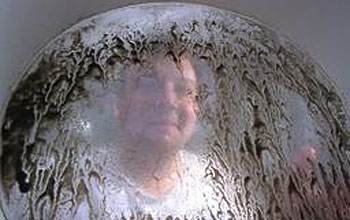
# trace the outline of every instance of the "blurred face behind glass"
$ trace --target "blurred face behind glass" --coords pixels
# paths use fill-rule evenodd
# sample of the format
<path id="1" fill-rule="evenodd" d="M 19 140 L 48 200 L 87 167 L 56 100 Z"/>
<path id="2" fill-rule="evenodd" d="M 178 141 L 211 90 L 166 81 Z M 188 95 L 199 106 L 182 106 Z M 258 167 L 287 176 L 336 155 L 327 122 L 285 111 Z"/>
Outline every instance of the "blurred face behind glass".
<path id="1" fill-rule="evenodd" d="M 182 58 L 177 66 L 174 61 L 164 57 L 156 57 L 151 61 L 152 67 L 148 74 L 142 74 L 138 71 L 147 71 L 141 67 L 137 68 L 130 68 L 131 74 L 129 75 L 137 77 L 129 77 L 126 82 L 123 100 L 118 116 L 129 138 L 138 143 L 142 142 L 149 144 L 151 148 L 158 144 L 165 148 L 169 147 L 174 150 L 179 146 L 185 143 L 193 132 L 196 120 L 196 113 L 197 105 L 193 99 L 196 91 L 196 85 L 197 81 L 195 71 L 189 59 Z"/>

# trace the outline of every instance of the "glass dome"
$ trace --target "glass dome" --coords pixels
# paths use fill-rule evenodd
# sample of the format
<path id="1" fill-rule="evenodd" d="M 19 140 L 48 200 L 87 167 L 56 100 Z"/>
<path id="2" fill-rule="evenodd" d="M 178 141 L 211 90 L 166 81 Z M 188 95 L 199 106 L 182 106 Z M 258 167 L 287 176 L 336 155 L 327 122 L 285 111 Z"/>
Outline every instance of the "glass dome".
<path id="1" fill-rule="evenodd" d="M 182 219 L 238 219 L 242 220 L 303 219 L 347 219 L 349 215 L 350 194 L 349 133 L 348 116 L 340 92 L 319 66 L 304 52 L 285 37 L 257 22 L 235 13 L 205 6 L 179 3 L 138 5 L 114 10 L 83 20 L 60 35 L 36 55 L 13 90 L 2 119 L 1 142 L 1 206 L 8 220 Z"/>

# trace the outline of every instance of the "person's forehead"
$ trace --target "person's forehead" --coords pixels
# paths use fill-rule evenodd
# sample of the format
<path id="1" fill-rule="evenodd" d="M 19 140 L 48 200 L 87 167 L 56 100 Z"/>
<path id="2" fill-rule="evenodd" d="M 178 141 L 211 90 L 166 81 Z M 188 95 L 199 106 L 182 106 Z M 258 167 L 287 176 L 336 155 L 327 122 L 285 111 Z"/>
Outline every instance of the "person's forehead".
<path id="1" fill-rule="evenodd" d="M 179 82 L 183 82 L 192 84 L 196 84 L 197 80 L 196 73 L 192 64 L 188 59 L 183 59 L 178 62 L 176 62 L 168 57 L 164 56 L 158 56 L 150 58 L 148 61 L 146 61 L 141 64 L 131 64 L 127 65 L 126 70 L 126 83 L 137 83 L 141 78 L 146 77 L 152 77 L 156 78 L 161 81 L 167 81 L 171 80 Z"/>
<path id="2" fill-rule="evenodd" d="M 183 58 L 177 63 L 176 63 L 172 60 L 168 58 L 158 58 L 157 60 L 153 60 L 152 64 L 153 68 L 153 72 L 157 77 L 161 78 L 165 77 L 166 78 L 180 79 L 185 80 L 191 82 L 196 82 L 196 73 L 193 66 L 190 61 L 184 58 Z"/>

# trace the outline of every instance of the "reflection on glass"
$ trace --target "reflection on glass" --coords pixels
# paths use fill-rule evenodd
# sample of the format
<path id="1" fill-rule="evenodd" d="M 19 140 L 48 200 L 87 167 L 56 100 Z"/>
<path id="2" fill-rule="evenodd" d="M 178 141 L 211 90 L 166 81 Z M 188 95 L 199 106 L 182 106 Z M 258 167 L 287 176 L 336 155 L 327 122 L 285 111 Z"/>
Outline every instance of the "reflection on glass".
<path id="1" fill-rule="evenodd" d="M 125 78 L 119 87 L 114 85 L 90 101 L 98 104 L 85 110 L 85 116 L 81 119 L 91 127 L 91 131 L 111 129 L 111 124 L 116 123 L 115 136 L 107 142 L 101 135 L 91 134 L 93 143 L 102 142 L 109 146 L 99 149 L 92 149 L 93 152 L 99 151 L 106 160 L 105 167 L 101 169 L 104 174 L 104 183 L 99 183 L 98 179 L 91 178 L 89 182 L 93 182 L 90 198 L 94 198 L 94 204 L 89 206 L 88 198 L 76 207 L 75 219 L 90 218 L 86 214 L 91 213 L 100 218 L 101 213 L 94 212 L 93 208 L 105 209 L 106 213 L 114 218 L 122 215 L 129 216 L 138 211 L 155 216 L 161 216 L 166 217 L 172 213 L 184 215 L 189 212 L 197 212 L 205 206 L 206 197 L 213 193 L 201 178 L 206 175 L 202 166 L 206 165 L 198 159 L 194 152 L 205 152 L 204 142 L 208 133 L 197 119 L 198 104 L 195 98 L 198 94 L 197 89 L 198 85 L 194 59 L 187 55 L 182 55 L 177 62 L 174 56 L 163 53 L 156 53 L 142 64 L 135 64 L 127 65 L 122 69 Z M 86 130 L 80 129 L 83 133 L 86 137 Z M 103 189 L 99 189 L 96 185 L 100 185 Z M 200 190 L 194 188 L 200 186 Z M 102 112 L 98 111 L 100 107 Z"/>
<path id="2" fill-rule="evenodd" d="M 125 86 L 124 96 L 120 104 L 120 110 L 116 114 L 121 123 L 124 130 L 124 138 L 120 152 L 121 164 L 127 175 L 134 181 L 141 186 L 141 189 L 144 193 L 154 197 L 161 197 L 168 193 L 179 181 L 181 177 L 181 165 L 178 151 L 182 148 L 182 145 L 186 142 L 193 132 L 196 121 L 196 104 L 189 94 L 195 92 L 196 82 L 196 78 L 194 70 L 187 58 L 180 61 L 181 71 L 176 68 L 175 64 L 168 59 L 162 58 L 158 58 L 153 61 L 154 68 L 151 75 L 137 78 L 128 79 Z"/>

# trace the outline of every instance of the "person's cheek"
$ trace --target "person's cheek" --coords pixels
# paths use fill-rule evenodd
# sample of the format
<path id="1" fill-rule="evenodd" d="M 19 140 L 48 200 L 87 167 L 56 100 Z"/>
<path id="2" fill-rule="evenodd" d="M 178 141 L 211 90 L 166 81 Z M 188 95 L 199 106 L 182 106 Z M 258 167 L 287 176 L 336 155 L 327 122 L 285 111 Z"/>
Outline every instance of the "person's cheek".
<path id="1" fill-rule="evenodd" d="M 141 134 L 145 126 L 146 121 L 145 123 L 146 118 L 145 115 L 145 111 L 144 109 L 146 105 L 145 101 L 139 94 L 135 93 L 131 95 L 130 95 L 127 100 L 128 104 L 126 108 L 127 109 L 124 109 L 125 113 L 123 113 L 125 119 L 124 121 L 124 125 L 129 131 L 133 136 L 137 136 Z"/>
<path id="2" fill-rule="evenodd" d="M 195 107 L 193 103 L 189 103 L 185 106 L 186 118 L 185 127 L 184 132 L 186 136 L 187 136 L 191 135 L 194 129 L 197 117 L 196 115 L 196 111 Z"/>

